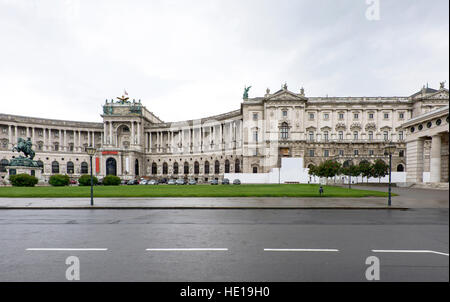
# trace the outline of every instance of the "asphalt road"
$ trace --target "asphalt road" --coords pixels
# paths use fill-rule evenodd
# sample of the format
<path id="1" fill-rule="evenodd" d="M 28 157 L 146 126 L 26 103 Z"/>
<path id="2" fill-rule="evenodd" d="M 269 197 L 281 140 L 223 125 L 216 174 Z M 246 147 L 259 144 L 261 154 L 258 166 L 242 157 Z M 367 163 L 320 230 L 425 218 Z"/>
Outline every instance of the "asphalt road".
<path id="1" fill-rule="evenodd" d="M 89 281 L 366 281 L 367 257 L 376 256 L 380 261 L 380 281 L 449 281 L 449 209 L 412 209 L 407 211 L 391 210 L 0 210 L 0 281 L 66 281 L 66 257 L 77 256 L 80 262 L 80 281 Z M 101 250 L 38 250 L 51 248 L 96 248 Z M 192 250 L 158 250 L 163 249 L 187 249 Z M 372 250 L 386 250 L 376 253 Z"/>

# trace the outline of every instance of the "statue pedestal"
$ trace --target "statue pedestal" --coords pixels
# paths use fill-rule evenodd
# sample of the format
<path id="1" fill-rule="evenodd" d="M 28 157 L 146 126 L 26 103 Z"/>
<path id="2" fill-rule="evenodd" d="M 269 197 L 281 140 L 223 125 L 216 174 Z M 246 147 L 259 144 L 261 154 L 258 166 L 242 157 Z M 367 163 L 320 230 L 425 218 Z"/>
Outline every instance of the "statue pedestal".
<path id="1" fill-rule="evenodd" d="M 42 173 L 42 168 L 38 167 L 20 166 L 13 166 L 9 165 L 11 166 L 6 166 L 7 172 L 8 170 L 8 175 L 27 174 L 33 176 L 37 178 L 39 182 L 43 182 Z"/>

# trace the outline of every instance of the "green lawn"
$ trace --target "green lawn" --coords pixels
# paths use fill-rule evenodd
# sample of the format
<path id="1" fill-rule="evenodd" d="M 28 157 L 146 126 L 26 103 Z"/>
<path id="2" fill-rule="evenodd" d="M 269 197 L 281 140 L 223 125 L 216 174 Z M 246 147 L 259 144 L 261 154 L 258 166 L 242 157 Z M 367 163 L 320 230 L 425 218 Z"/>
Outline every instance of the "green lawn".
<path id="1" fill-rule="evenodd" d="M 318 197 L 319 185 L 297 184 L 273 184 L 265 185 L 197 185 L 191 186 L 159 185 L 155 186 L 149 185 L 123 186 L 98 186 L 94 187 L 94 196 L 97 197 Z M 90 187 L 70 186 L 72 187 L 34 187 L 30 188 L 16 187 L 0 187 L 0 197 L 86 197 L 90 196 Z M 384 197 L 388 195 L 385 192 L 362 190 L 331 186 L 324 186 L 324 197 L 367 197 L 371 196 Z"/>

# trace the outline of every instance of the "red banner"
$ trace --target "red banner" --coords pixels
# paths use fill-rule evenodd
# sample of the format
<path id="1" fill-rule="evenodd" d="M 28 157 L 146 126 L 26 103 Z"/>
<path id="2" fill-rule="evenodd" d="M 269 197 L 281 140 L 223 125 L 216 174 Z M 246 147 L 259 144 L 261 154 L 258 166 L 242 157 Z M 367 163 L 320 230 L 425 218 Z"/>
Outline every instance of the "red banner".
<path id="1" fill-rule="evenodd" d="M 96 173 L 97 174 L 101 173 L 100 172 L 100 160 L 97 156 L 95 159 Z"/>
<path id="2" fill-rule="evenodd" d="M 117 155 L 118 153 L 118 151 L 104 151 L 103 150 L 102 155 Z"/>

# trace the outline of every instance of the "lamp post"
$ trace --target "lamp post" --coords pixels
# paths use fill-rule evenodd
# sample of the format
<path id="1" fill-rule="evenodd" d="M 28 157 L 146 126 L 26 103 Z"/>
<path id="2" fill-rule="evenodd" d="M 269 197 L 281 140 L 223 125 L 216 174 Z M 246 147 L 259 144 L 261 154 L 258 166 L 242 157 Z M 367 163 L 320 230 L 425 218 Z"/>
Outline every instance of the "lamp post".
<path id="1" fill-rule="evenodd" d="M 86 150 L 87 153 L 90 157 L 91 176 L 91 196 L 90 203 L 92 207 L 94 205 L 93 196 L 93 173 L 92 158 L 96 151 L 97 150 L 93 147 L 87 147 Z"/>
<path id="2" fill-rule="evenodd" d="M 392 163 L 392 153 L 394 152 L 396 145 L 391 142 L 389 142 L 387 146 L 385 148 L 385 155 L 389 155 L 389 176 L 388 195 L 388 206 L 391 206 L 391 181 Z"/>

